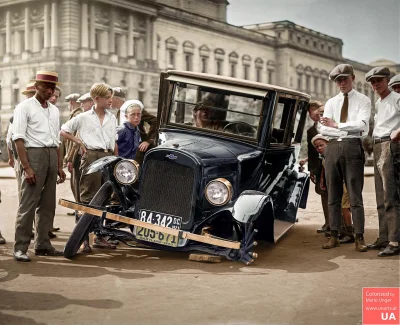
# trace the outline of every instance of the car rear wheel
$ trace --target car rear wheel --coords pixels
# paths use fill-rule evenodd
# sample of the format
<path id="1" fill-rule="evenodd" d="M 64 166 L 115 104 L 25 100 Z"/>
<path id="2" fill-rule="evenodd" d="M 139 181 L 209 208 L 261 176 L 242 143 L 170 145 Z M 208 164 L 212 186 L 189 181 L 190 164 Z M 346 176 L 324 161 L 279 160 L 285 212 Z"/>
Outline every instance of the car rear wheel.
<path id="1" fill-rule="evenodd" d="M 73 258 L 77 253 L 80 247 L 89 233 L 93 224 L 97 217 L 94 216 L 88 213 L 84 213 L 79 220 L 75 226 L 65 246 L 64 251 L 64 256 L 67 258 Z M 95 206 L 103 206 L 107 201 L 110 197 L 112 193 L 112 186 L 108 183 L 104 183 L 98 191 L 88 205 Z"/>

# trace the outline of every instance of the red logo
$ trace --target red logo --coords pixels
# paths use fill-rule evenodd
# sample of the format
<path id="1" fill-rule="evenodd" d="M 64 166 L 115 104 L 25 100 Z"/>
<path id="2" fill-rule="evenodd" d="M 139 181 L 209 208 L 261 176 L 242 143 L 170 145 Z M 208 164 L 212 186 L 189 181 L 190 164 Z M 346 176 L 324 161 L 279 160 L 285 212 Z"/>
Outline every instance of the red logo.
<path id="1" fill-rule="evenodd" d="M 400 314 L 399 310 L 400 306 L 400 288 L 376 287 L 378 288 L 363 288 L 363 302 L 362 307 L 363 311 L 362 322 L 363 325 L 400 325 Z"/>

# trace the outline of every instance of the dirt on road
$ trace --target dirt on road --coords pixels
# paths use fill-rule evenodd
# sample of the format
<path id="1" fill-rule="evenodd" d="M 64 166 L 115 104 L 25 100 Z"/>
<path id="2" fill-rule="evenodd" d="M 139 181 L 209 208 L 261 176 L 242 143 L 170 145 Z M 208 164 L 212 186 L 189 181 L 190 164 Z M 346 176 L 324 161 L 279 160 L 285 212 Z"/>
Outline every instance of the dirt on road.
<path id="1" fill-rule="evenodd" d="M 106 325 L 121 324 L 189 324 L 193 325 L 208 324 L 266 324 L 270 325 L 299 324 L 322 324 L 349 325 L 362 324 L 362 287 L 399 287 L 399 257 L 378 258 L 377 251 L 356 252 L 353 243 L 329 250 L 322 250 L 321 246 L 325 240 L 324 236 L 315 232 L 323 220 L 319 197 L 311 190 L 307 209 L 299 212 L 299 222 L 276 244 L 261 243 L 256 250 L 259 257 L 253 265 L 249 266 L 225 260 L 217 264 L 208 264 L 189 261 L 188 254 L 129 248 L 120 244 L 116 250 L 96 250 L 90 255 L 80 255 L 74 260 L 52 257 L 37 257 L 30 249 L 31 263 L 17 263 L 12 258 L 12 250 L 15 218 L 17 206 L 16 183 L 14 179 L 0 179 L 0 187 L 2 194 L 0 228 L 9 243 L 0 246 L 0 325 L 87 324 Z M 366 178 L 364 194 L 366 217 L 366 241 L 371 242 L 376 239 L 378 224 L 376 213 L 373 178 Z M 74 225 L 74 217 L 66 216 L 67 208 L 57 207 L 55 223 L 61 229 L 53 243 L 57 248 L 62 249 Z M 63 184 L 58 187 L 57 197 L 72 199 L 68 184 Z"/>

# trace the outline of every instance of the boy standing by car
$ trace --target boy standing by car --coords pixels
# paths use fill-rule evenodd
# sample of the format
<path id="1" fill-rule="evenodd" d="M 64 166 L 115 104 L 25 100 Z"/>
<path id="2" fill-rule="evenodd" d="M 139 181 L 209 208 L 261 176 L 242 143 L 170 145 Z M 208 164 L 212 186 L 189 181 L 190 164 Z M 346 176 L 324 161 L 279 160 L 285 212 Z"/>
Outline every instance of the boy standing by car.
<path id="1" fill-rule="evenodd" d="M 135 159 L 136 153 L 139 147 L 140 141 L 140 131 L 138 128 L 139 123 L 140 125 L 142 109 L 141 106 L 133 101 L 127 101 L 122 105 L 121 110 L 125 112 L 125 117 L 126 119 L 120 127 L 118 127 L 116 140 L 118 147 L 118 155 L 125 158 L 130 159 Z"/>
<path id="2" fill-rule="evenodd" d="M 85 169 L 92 163 L 97 160 L 106 156 L 117 155 L 118 149 L 115 141 L 116 129 L 116 118 L 108 109 L 111 104 L 113 94 L 113 90 L 109 85 L 102 83 L 96 83 L 91 88 L 90 95 L 95 105 L 88 111 L 80 114 L 65 123 L 61 128 L 61 135 L 67 139 L 79 144 L 82 155 L 80 167 L 81 174 L 80 183 L 80 201 L 84 204 L 89 204 L 96 193 L 100 188 L 102 184 L 102 173 L 98 172 L 87 175 L 84 174 Z M 94 240 L 94 247 L 105 248 L 117 248 L 111 244 L 101 237 L 96 237 Z M 79 139 L 74 135 L 75 131 L 79 133 Z"/>

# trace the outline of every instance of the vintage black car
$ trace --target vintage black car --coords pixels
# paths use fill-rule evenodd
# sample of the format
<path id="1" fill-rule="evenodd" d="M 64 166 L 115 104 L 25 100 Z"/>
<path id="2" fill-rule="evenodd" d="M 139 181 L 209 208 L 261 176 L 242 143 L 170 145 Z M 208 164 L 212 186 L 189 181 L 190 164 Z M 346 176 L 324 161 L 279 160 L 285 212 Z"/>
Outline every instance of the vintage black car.
<path id="1" fill-rule="evenodd" d="M 305 208 L 308 194 L 309 178 L 307 173 L 299 172 L 297 161 L 307 114 L 306 106 L 310 98 L 307 94 L 271 85 L 220 76 L 180 71 L 170 71 L 161 74 L 158 114 L 159 131 L 158 146 L 148 151 L 140 168 L 136 162 L 118 157 L 106 157 L 97 161 L 89 167 L 87 173 L 102 171 L 106 181 L 88 206 L 78 205 L 62 199 L 62 205 L 85 212 L 75 227 L 65 247 L 64 256 L 73 258 L 89 231 L 101 235 L 106 235 L 130 245 L 135 241 L 152 248 L 179 251 L 201 251 L 250 264 L 257 255 L 254 251 L 255 238 L 276 242 L 296 221 L 297 208 Z M 107 205 L 112 192 L 117 193 L 120 203 L 116 205 Z M 121 230 L 121 223 L 130 225 L 130 231 Z"/>

